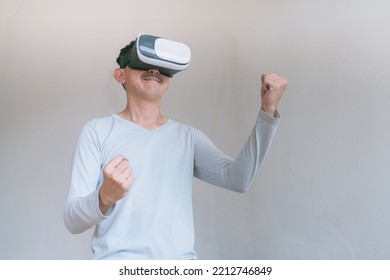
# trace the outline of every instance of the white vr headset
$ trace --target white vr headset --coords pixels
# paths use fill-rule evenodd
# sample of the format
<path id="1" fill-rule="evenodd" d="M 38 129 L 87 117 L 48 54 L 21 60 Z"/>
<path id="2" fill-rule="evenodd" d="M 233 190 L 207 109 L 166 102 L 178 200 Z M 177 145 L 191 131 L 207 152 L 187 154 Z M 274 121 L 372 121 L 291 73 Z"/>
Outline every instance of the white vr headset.
<path id="1" fill-rule="evenodd" d="M 140 34 L 136 39 L 129 44 L 130 49 L 125 53 L 120 55 L 117 60 L 121 68 L 128 66 L 132 69 L 141 70 L 157 69 L 162 74 L 166 76 L 171 77 L 178 72 L 184 70 L 189 66 L 191 58 L 191 51 L 189 47 L 182 43 L 148 34 Z"/>

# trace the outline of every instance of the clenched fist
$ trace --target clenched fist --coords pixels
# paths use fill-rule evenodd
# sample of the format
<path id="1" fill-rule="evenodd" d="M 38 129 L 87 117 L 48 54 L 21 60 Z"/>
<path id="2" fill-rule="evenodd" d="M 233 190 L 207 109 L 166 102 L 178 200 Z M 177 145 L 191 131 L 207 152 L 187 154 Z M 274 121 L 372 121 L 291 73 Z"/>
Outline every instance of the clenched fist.
<path id="1" fill-rule="evenodd" d="M 274 116 L 277 106 L 287 86 L 287 81 L 275 74 L 271 73 L 266 73 L 261 76 L 261 80 L 262 84 L 261 91 L 262 105 L 261 107 L 263 111 L 272 116 Z"/>
<path id="2" fill-rule="evenodd" d="M 104 215 L 109 209 L 112 206 L 126 195 L 133 180 L 132 169 L 130 168 L 128 160 L 122 156 L 118 155 L 111 159 L 106 165 L 103 169 L 103 183 L 100 189 L 99 196 L 99 208 Z"/>

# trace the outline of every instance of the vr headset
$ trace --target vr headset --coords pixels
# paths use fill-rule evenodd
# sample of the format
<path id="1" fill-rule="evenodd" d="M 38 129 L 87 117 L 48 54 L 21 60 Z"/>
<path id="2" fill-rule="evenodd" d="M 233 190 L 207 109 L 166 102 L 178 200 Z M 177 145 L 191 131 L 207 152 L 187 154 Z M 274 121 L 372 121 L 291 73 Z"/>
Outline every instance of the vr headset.
<path id="1" fill-rule="evenodd" d="M 130 49 L 126 52 L 121 53 L 117 60 L 117 61 L 121 69 L 128 66 L 132 69 L 146 71 L 150 69 L 157 69 L 163 75 L 171 77 L 178 72 L 184 70 L 189 66 L 191 58 L 191 51 L 189 47 L 182 43 L 148 34 L 140 34 L 137 38 L 128 45 Z"/>

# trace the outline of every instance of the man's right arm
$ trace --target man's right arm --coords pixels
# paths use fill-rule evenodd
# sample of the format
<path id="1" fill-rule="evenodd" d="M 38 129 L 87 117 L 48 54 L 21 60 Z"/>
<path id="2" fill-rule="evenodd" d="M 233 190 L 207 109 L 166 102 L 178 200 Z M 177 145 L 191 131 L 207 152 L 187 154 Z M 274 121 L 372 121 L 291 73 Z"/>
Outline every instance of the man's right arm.
<path id="1" fill-rule="evenodd" d="M 93 128 L 87 124 L 82 130 L 80 134 L 75 153 L 69 192 L 67 201 L 64 210 L 64 222 L 70 232 L 75 233 L 80 233 L 98 224 L 113 212 L 116 202 L 124 197 L 128 191 L 133 179 L 132 172 L 127 159 L 120 155 L 113 157 L 102 169 L 101 154 L 101 148 L 99 139 Z"/>
<path id="2" fill-rule="evenodd" d="M 87 124 L 82 129 L 77 143 L 74 158 L 68 197 L 64 209 L 64 222 L 66 226 L 71 233 L 81 233 L 94 226 L 106 218 L 111 212 L 106 212 L 105 216 L 99 209 L 99 186 L 101 175 L 101 165 L 100 148 L 98 138 L 94 130 L 91 125 Z"/>

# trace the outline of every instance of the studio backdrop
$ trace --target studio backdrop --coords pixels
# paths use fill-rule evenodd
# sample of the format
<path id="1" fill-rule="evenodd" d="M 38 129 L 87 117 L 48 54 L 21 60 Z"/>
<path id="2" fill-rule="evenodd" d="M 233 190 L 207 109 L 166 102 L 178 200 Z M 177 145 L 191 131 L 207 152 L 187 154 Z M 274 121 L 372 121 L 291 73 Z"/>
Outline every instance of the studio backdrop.
<path id="1" fill-rule="evenodd" d="M 62 213 L 68 190 L 74 148 L 81 128 L 88 120 L 121 111 L 125 105 L 125 92 L 112 76 L 119 50 L 142 32 L 150 33 L 184 42 L 191 47 L 192 59 L 189 69 L 174 76 L 163 100 L 163 114 L 177 121 L 189 124 L 203 131 L 223 151 L 233 157 L 237 155 L 251 131 L 260 107 L 260 77 L 262 72 L 274 72 L 288 80 L 288 88 L 278 108 L 282 118 L 269 153 L 250 190 L 244 194 L 229 192 L 194 179 L 193 198 L 195 226 L 195 248 L 200 259 L 390 259 L 390 33 L 390 0 L 359 1 L 217 0 L 114 1 L 0 0 L 0 180 L 0 259 L 87 259 L 91 258 L 90 241 L 93 230 L 74 236 L 64 226 Z"/>

